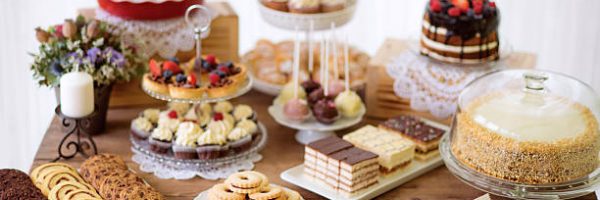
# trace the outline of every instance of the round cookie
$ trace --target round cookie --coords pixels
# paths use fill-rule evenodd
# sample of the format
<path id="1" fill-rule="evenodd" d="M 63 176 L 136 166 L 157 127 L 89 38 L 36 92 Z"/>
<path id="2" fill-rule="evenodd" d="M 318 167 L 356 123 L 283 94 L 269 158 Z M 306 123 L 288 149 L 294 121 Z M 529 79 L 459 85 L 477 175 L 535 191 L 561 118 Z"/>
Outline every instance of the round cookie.
<path id="1" fill-rule="evenodd" d="M 74 199 L 97 200 L 101 200 L 102 198 L 96 194 L 91 191 L 87 190 L 80 189 L 76 189 L 76 190 L 71 191 L 63 198 L 66 199 Z"/>
<path id="2" fill-rule="evenodd" d="M 85 183 L 76 182 L 72 181 L 65 181 L 53 187 L 50 191 L 48 195 L 48 200 L 53 200 L 68 199 L 65 197 L 73 191 L 78 190 L 83 190 L 90 191 L 88 192 L 94 196 L 94 197 L 101 198 L 91 186 Z"/>
<path id="3" fill-rule="evenodd" d="M 231 175 L 227 178 L 225 182 L 229 189 L 232 191 L 237 193 L 248 194 L 254 193 L 260 191 L 262 183 L 262 178 L 256 174 L 248 171 L 244 171 L 246 172 L 238 172 Z"/>
<path id="4" fill-rule="evenodd" d="M 38 181 L 39 179 L 43 179 L 43 177 L 54 170 L 65 169 L 76 172 L 76 169 L 69 165 L 65 163 L 61 163 L 58 162 L 54 163 L 47 163 L 39 166 L 34 169 L 30 174 L 31 179 L 34 183 Z"/>
<path id="5" fill-rule="evenodd" d="M 264 200 L 281 199 L 285 199 L 286 196 L 284 194 L 282 188 L 277 186 L 271 185 L 271 186 L 261 190 L 259 192 L 255 193 L 249 195 L 249 198 L 253 200 Z"/>
<path id="6" fill-rule="evenodd" d="M 244 194 L 235 193 L 234 191 L 230 190 L 226 184 L 221 183 L 215 185 L 210 189 L 208 193 L 209 199 L 213 199 L 234 200 L 242 200 L 246 199 Z"/>
<path id="7" fill-rule="evenodd" d="M 262 173 L 255 171 L 248 171 L 248 173 L 252 173 L 257 175 L 258 176 L 262 179 L 262 184 L 261 182 L 260 188 L 265 188 L 270 186 L 270 184 L 269 180 L 266 175 L 265 175 Z"/>
<path id="8" fill-rule="evenodd" d="M 153 189 L 146 185 L 136 185 L 133 187 L 131 187 L 126 190 L 121 190 L 120 194 L 119 192 L 119 197 L 122 199 L 134 199 L 155 200 L 159 200 L 163 199 L 162 195 L 155 191 Z"/>
<path id="9" fill-rule="evenodd" d="M 289 189 L 284 189 L 284 195 L 285 195 L 287 200 L 301 200 L 302 198 L 300 194 L 296 191 Z"/>

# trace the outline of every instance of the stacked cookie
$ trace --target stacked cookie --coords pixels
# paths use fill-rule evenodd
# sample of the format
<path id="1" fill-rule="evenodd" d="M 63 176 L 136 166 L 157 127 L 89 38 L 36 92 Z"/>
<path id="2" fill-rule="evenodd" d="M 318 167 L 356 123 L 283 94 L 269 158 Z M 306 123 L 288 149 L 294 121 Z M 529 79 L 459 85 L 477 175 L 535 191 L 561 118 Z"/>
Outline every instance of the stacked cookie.
<path id="1" fill-rule="evenodd" d="M 115 199 L 139 199 L 152 200 L 163 199 L 162 195 L 161 195 L 130 170 L 128 168 L 124 161 L 118 156 L 110 154 L 99 154 L 88 159 L 82 164 L 80 168 L 83 178 L 89 182 L 93 187 L 97 189 L 99 193 L 103 198 L 108 200 Z"/>
<path id="2" fill-rule="evenodd" d="M 303 198 L 295 191 L 270 184 L 268 179 L 264 174 L 254 171 L 245 171 L 243 172 L 239 172 L 231 175 L 226 179 L 225 183 L 220 183 L 213 186 L 208 192 L 208 199 L 215 200 L 243 200 L 247 199 L 256 200 L 265 200 L 269 199 L 286 200 L 299 200 Z"/>
<path id="3" fill-rule="evenodd" d="M 48 163 L 37 167 L 31 172 L 31 179 L 34 183 L 48 199 L 52 200 L 85 199 L 102 199 L 95 189 L 87 183 L 83 179 L 79 174 L 76 169 L 69 165 L 64 163 Z"/>
<path id="4" fill-rule="evenodd" d="M 29 176 L 23 172 L 15 169 L 0 169 L 0 199 L 17 199 L 40 200 L 47 199 L 36 186 L 32 182 Z"/>

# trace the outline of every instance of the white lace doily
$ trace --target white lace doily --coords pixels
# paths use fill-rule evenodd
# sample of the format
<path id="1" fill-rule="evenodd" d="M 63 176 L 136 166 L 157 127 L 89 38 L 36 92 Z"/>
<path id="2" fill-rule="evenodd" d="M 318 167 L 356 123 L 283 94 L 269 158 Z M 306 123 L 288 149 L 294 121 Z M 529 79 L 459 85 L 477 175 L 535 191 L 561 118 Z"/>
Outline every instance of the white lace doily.
<path id="1" fill-rule="evenodd" d="M 96 11 L 96 19 L 104 21 L 115 26 L 122 35 L 122 38 L 129 41 L 134 40 L 144 45 L 142 50 L 146 55 L 151 56 L 157 54 L 163 58 L 170 58 L 175 56 L 178 51 L 191 51 L 194 47 L 195 43 L 194 36 L 193 27 L 187 25 L 185 21 L 184 17 L 162 20 L 127 20 L 110 14 L 99 8 Z M 216 17 L 217 13 L 215 12 L 210 12 L 213 19 Z M 203 33 L 202 38 L 208 37 L 209 32 Z"/>
<path id="2" fill-rule="evenodd" d="M 226 178 L 230 175 L 241 170 L 252 170 L 254 167 L 254 163 L 259 161 L 262 159 L 262 155 L 255 153 L 250 154 L 243 158 L 231 163 L 220 165 L 216 165 L 209 169 L 197 166 L 189 165 L 181 163 L 169 162 L 155 158 L 140 152 L 133 148 L 132 149 L 133 155 L 132 160 L 138 164 L 141 171 L 154 174 L 157 177 L 161 179 L 173 179 L 182 180 L 191 179 L 197 176 L 206 179 L 213 180 Z"/>
<path id="3" fill-rule="evenodd" d="M 495 68 L 487 67 L 458 67 L 434 61 L 411 51 L 406 51 L 390 61 L 386 67 L 387 72 L 394 80 L 393 89 L 396 95 L 402 98 L 409 99 L 411 108 L 418 111 L 427 111 L 437 118 L 444 119 L 450 117 L 456 110 L 456 102 L 459 94 L 469 82 L 486 73 L 493 71 Z"/>

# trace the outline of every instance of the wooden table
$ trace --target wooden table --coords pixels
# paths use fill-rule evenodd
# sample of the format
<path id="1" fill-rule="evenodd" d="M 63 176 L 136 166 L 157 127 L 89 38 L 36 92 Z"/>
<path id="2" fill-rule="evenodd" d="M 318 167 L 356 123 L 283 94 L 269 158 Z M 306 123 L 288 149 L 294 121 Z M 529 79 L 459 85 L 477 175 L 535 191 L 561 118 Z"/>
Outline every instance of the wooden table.
<path id="1" fill-rule="evenodd" d="M 99 152 L 117 154 L 122 156 L 126 161 L 129 167 L 134 170 L 150 184 L 169 199 L 192 199 L 200 192 L 209 188 L 219 181 L 213 181 L 196 178 L 190 180 L 158 179 L 154 175 L 140 171 L 137 164 L 130 160 L 132 155 L 129 142 L 130 122 L 146 107 L 130 107 L 128 108 L 113 108 L 108 111 L 107 129 L 105 133 L 94 137 L 98 147 Z M 267 109 L 273 97 L 253 91 L 231 102 L 251 104 L 258 113 L 259 119 L 268 129 L 269 135 L 267 146 L 261 152 L 263 159 L 257 163 L 255 170 L 265 173 L 273 183 L 279 184 L 290 188 L 299 191 L 305 199 L 322 199 L 324 198 L 280 179 L 279 174 L 284 171 L 303 162 L 303 146 L 296 142 L 294 138 L 295 131 L 278 124 L 268 114 Z M 463 183 L 452 175 L 443 165 L 437 168 L 378 197 L 377 199 L 473 199 L 485 194 Z M 32 168 L 48 162 L 57 156 L 57 148 L 59 141 L 64 135 L 61 130 L 58 118 L 54 117 L 52 123 L 47 131 L 35 157 Z M 79 156 L 65 162 L 78 167 L 85 158 Z M 377 123 L 377 120 L 367 119 L 363 123 Z M 595 195 L 588 195 L 583 199 L 595 199 Z M 338 132 L 346 134 L 349 130 Z"/>

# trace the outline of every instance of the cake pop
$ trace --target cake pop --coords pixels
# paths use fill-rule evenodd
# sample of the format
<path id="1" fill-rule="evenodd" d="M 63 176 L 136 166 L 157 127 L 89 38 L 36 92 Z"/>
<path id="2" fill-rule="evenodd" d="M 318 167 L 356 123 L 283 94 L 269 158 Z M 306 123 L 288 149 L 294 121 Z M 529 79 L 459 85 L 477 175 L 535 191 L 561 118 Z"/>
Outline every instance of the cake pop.
<path id="1" fill-rule="evenodd" d="M 298 36 L 296 34 L 296 38 L 294 46 L 293 65 L 294 63 L 293 70 L 293 82 L 292 80 L 293 88 L 293 94 L 294 94 L 293 98 L 288 101 L 284 104 L 283 112 L 286 117 L 291 120 L 298 121 L 302 121 L 306 120 L 309 116 L 309 109 L 307 104 L 305 100 L 298 98 L 299 88 L 300 87 L 298 82 L 299 76 L 299 72 L 300 44 L 298 40 Z"/>
<path id="2" fill-rule="evenodd" d="M 324 124 L 331 124 L 335 122 L 338 118 L 339 114 L 336 108 L 335 103 L 331 98 L 327 98 L 329 93 L 328 88 L 329 80 L 329 76 L 325 75 L 324 85 L 323 87 L 324 93 L 324 97 L 318 100 L 313 107 L 313 113 L 317 121 L 318 121 Z M 328 72 L 329 68 L 329 64 L 330 63 L 326 62 L 325 67 L 325 71 Z M 330 54 L 329 53 L 329 47 L 327 44 L 326 49 L 326 55 Z"/>
<path id="3" fill-rule="evenodd" d="M 289 101 L 289 100 L 293 99 L 295 95 L 297 95 L 297 98 L 301 99 L 305 99 L 307 94 L 304 88 L 299 88 L 297 94 L 295 94 L 294 90 L 295 84 L 292 82 L 294 81 L 291 81 L 285 85 L 282 89 L 280 93 L 277 98 L 277 103 L 281 105 L 283 105 Z"/>
<path id="4" fill-rule="evenodd" d="M 309 93 L 309 95 L 314 91 L 320 88 L 321 88 L 321 84 L 315 81 L 311 78 L 307 80 L 303 82 L 302 82 L 301 86 L 308 95 Z"/>
<path id="5" fill-rule="evenodd" d="M 307 99 L 308 104 L 312 107 L 320 100 L 324 98 L 325 98 L 324 89 L 322 88 L 318 88 L 318 89 L 310 93 Z"/>
<path id="6" fill-rule="evenodd" d="M 329 96 L 335 97 L 336 96 L 345 90 L 343 81 L 339 80 L 331 80 L 328 86 L 329 94 Z"/>
<path id="7" fill-rule="evenodd" d="M 344 117 L 356 117 L 364 106 L 360 98 L 356 92 L 350 90 L 349 77 L 348 49 L 348 42 L 346 37 L 346 42 L 344 46 L 344 62 L 345 84 L 345 91 L 341 93 L 337 96 L 335 100 L 335 104 L 338 109 Z"/>

